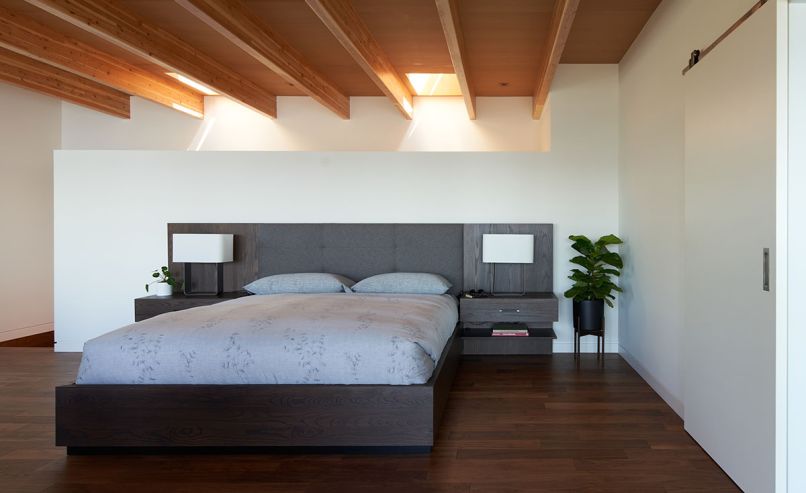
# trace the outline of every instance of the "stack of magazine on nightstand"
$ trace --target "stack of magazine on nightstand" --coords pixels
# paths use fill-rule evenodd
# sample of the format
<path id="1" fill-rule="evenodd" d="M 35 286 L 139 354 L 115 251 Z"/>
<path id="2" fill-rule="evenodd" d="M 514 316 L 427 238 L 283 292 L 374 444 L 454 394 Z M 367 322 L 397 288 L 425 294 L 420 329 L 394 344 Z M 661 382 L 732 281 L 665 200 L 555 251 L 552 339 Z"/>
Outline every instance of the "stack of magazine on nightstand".
<path id="1" fill-rule="evenodd" d="M 492 327 L 492 336 L 497 337 L 529 337 L 529 331 L 525 323 L 495 323 Z"/>

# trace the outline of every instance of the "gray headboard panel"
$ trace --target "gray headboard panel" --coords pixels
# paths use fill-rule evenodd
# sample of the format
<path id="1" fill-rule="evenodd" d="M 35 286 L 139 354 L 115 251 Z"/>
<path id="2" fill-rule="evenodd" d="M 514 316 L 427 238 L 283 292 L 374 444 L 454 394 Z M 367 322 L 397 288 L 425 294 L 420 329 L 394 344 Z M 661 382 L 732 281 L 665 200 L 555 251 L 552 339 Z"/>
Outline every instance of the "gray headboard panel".
<path id="1" fill-rule="evenodd" d="M 443 275 L 453 284 L 452 293 L 457 294 L 463 289 L 490 289 L 492 266 L 481 262 L 481 240 L 484 233 L 510 233 L 533 234 L 535 238 L 535 263 L 526 266 L 500 265 L 496 271 L 496 287 L 500 292 L 517 291 L 521 285 L 521 272 L 525 275 L 523 283 L 528 291 L 553 291 L 553 225 L 549 224 L 290 224 L 208 223 L 170 223 L 168 227 L 168 252 L 172 258 L 172 233 L 231 233 L 235 235 L 235 261 L 224 265 L 224 291 L 239 291 L 246 284 L 258 278 L 274 274 L 302 272 L 329 272 L 345 275 L 357 281 L 376 274 L 392 272 L 429 272 Z M 210 289 L 214 271 L 212 266 L 202 264 L 194 267 L 194 289 Z M 181 275 L 181 265 L 170 262 L 171 271 Z"/>
<path id="2" fill-rule="evenodd" d="M 454 286 L 452 292 L 457 295 L 463 285 L 463 225 L 458 224 L 258 224 L 257 236 L 258 277 L 284 273 L 305 272 L 328 272 L 341 274 L 355 280 L 360 280 L 373 275 L 391 272 L 428 272 L 440 274 L 448 279 Z"/>
<path id="3" fill-rule="evenodd" d="M 452 293 L 457 295 L 463 287 L 463 224 L 281 224 L 173 223 L 168 225 L 170 259 L 172 248 L 170 239 L 173 233 L 235 233 L 235 262 L 224 265 L 224 291 L 236 291 L 255 279 L 273 274 L 303 272 L 327 272 L 341 274 L 357 281 L 376 274 L 392 272 L 430 272 L 442 275 L 453 284 Z M 201 284 L 209 289 L 214 271 L 209 266 L 201 265 L 194 268 L 194 285 Z M 172 271 L 181 274 L 181 265 L 170 263 Z"/>

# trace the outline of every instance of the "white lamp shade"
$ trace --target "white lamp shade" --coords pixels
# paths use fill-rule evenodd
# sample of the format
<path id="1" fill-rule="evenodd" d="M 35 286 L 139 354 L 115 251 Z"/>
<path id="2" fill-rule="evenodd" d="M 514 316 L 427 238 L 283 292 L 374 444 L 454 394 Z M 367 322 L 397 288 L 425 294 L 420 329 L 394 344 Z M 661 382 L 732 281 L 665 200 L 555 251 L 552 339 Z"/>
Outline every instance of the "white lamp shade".
<path id="1" fill-rule="evenodd" d="M 173 234 L 173 262 L 196 263 L 220 263 L 233 261 L 233 234 Z"/>
<path id="2" fill-rule="evenodd" d="M 484 234 L 482 238 L 482 259 L 483 263 L 504 263 L 531 264 L 534 260 L 534 235 L 518 234 Z"/>

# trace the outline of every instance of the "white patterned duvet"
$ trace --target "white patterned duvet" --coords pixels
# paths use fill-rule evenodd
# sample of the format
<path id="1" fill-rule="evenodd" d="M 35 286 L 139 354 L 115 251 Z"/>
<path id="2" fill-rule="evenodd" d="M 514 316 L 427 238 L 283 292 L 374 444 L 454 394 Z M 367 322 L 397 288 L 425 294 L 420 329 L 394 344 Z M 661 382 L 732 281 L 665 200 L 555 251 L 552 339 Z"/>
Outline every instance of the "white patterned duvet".
<path id="1" fill-rule="evenodd" d="M 164 314 L 111 332 L 86 342 L 76 384 L 379 384 L 404 385 L 425 383 L 429 379 L 458 319 L 457 300 L 449 295 L 340 294 L 288 294 L 246 297 L 213 305 Z"/>

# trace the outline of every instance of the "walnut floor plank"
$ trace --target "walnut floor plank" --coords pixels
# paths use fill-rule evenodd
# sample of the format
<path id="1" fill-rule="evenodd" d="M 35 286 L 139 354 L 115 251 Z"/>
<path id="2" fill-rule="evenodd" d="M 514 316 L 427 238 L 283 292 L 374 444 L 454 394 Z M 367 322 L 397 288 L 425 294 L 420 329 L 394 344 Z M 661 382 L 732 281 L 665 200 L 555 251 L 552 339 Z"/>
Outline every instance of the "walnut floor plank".
<path id="1" fill-rule="evenodd" d="M 77 371 L 79 354 L 54 353 L 46 348 L 0 348 L 0 492 L 97 492 L 145 491 L 205 493 L 226 491 L 307 493 L 366 492 L 471 492 L 568 491 L 613 492 L 739 491 L 733 483 L 683 430 L 681 420 L 618 355 L 608 355 L 602 367 L 587 354 L 578 366 L 570 355 L 465 358 L 456 379 L 436 447 L 431 455 L 401 454 L 282 454 L 123 456 L 66 456 L 64 449 L 54 447 L 53 411 L 55 386 L 70 383 Z"/>

